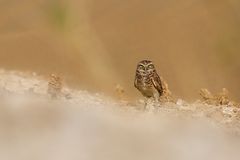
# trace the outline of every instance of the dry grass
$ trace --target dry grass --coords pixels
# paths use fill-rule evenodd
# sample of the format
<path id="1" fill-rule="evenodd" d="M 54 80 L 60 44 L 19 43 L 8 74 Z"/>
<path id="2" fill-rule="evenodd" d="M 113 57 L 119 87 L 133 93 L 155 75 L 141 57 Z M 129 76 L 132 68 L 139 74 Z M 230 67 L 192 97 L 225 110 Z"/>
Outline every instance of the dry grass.
<path id="1" fill-rule="evenodd" d="M 223 88 L 222 91 L 214 95 L 208 90 L 206 89 L 201 89 L 200 91 L 200 95 L 202 99 L 203 103 L 205 103 L 211 105 L 230 105 L 234 106 L 239 107 L 239 104 L 233 101 L 229 98 L 229 91 L 225 88 Z"/>

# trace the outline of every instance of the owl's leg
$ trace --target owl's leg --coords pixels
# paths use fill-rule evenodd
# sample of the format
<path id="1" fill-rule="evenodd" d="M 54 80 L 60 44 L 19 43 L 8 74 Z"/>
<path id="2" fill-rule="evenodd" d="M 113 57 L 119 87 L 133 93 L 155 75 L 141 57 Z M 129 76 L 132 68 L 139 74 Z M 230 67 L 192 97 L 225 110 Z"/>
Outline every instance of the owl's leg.
<path id="1" fill-rule="evenodd" d="M 155 99 L 154 103 L 155 101 L 155 106 L 158 107 L 160 107 L 160 103 L 159 98 L 160 96 L 158 92 L 157 92 L 155 93 L 154 94 L 154 101 Z"/>
<path id="2" fill-rule="evenodd" d="M 144 110 L 150 111 L 153 110 L 154 106 L 154 98 L 152 97 L 150 98 L 146 98 L 145 103 Z"/>
<path id="3" fill-rule="evenodd" d="M 145 101 L 144 106 L 144 110 L 147 110 L 149 103 L 149 98 L 145 97 L 144 103 Z"/>

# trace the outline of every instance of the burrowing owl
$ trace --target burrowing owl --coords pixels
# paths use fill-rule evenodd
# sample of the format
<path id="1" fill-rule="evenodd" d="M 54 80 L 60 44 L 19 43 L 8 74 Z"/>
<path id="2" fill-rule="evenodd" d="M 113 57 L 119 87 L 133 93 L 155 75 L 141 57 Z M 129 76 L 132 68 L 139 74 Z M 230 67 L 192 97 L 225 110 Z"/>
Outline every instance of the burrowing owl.
<path id="1" fill-rule="evenodd" d="M 51 74 L 50 77 L 50 79 L 48 83 L 48 95 L 49 93 L 52 98 L 56 98 L 61 94 L 62 86 L 62 82 L 60 77 L 54 74 Z"/>
<path id="2" fill-rule="evenodd" d="M 147 60 L 143 60 L 139 62 L 137 66 L 135 80 L 134 85 L 142 94 L 144 96 L 148 98 L 150 98 L 152 97 L 156 99 L 156 98 L 158 99 L 163 93 L 163 88 L 160 77 L 159 77 L 152 61 Z"/>

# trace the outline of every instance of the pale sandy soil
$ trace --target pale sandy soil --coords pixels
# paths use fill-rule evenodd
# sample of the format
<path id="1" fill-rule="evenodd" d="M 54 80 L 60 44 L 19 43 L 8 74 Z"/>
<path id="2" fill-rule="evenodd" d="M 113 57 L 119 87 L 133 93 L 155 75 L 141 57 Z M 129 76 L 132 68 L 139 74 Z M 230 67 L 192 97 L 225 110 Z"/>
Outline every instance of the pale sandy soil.
<path id="1" fill-rule="evenodd" d="M 24 73 L 0 70 L 0 77 L 1 104 L 0 111 L 0 159 L 15 160 L 98 160 L 124 160 L 132 160 L 136 159 L 141 160 L 157 160 L 161 159 L 196 160 L 208 159 L 210 160 L 239 159 L 239 151 L 240 145 L 239 128 L 239 109 L 231 104 L 223 106 L 206 105 L 198 101 L 192 104 L 188 103 L 178 99 L 177 104 L 171 103 L 166 103 L 157 108 L 150 105 L 148 106 L 149 110 L 145 111 L 141 109 L 143 105 L 141 99 L 134 102 L 119 102 L 101 94 L 96 94 L 68 88 L 64 85 L 61 95 L 55 99 L 51 99 L 47 92 L 48 83 L 46 77 L 42 77 L 34 73 Z"/>

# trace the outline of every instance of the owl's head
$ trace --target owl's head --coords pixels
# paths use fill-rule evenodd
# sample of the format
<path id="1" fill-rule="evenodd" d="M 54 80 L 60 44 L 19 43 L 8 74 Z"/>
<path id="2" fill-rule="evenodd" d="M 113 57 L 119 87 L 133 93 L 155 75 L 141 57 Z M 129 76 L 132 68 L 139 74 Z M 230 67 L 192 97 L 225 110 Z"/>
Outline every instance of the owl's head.
<path id="1" fill-rule="evenodd" d="M 155 67 L 152 61 L 148 60 L 143 60 L 139 62 L 137 66 L 137 71 L 142 74 L 147 74 L 151 73 L 155 71 Z"/>

